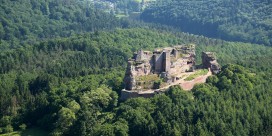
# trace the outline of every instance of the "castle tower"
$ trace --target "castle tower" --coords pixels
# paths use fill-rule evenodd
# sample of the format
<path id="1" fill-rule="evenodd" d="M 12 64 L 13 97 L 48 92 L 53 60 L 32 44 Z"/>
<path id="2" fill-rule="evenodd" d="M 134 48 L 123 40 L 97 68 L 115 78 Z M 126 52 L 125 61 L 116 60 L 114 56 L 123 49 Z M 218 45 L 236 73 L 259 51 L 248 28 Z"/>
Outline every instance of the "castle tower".
<path id="1" fill-rule="evenodd" d="M 140 52 L 139 50 L 136 57 L 136 61 L 141 61 L 145 59 L 145 55 L 143 50 L 141 48 Z"/>
<path id="2" fill-rule="evenodd" d="M 171 65 L 170 60 L 170 52 L 166 51 L 164 51 L 162 55 L 163 55 L 163 60 L 162 65 L 163 63 L 162 68 L 162 72 L 169 72 L 170 68 L 170 63 Z"/>

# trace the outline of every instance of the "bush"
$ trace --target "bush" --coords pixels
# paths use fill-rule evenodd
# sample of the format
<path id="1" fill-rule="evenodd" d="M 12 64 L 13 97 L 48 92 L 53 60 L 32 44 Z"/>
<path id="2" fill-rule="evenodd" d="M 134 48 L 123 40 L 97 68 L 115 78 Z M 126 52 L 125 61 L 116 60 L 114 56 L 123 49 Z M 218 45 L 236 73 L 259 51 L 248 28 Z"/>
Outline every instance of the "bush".
<path id="1" fill-rule="evenodd" d="M 11 125 L 7 125 L 4 129 L 4 133 L 8 133 L 13 132 L 13 127 Z"/>
<path id="2" fill-rule="evenodd" d="M 20 130 L 25 130 L 27 128 L 26 124 L 22 124 L 19 126 Z"/>

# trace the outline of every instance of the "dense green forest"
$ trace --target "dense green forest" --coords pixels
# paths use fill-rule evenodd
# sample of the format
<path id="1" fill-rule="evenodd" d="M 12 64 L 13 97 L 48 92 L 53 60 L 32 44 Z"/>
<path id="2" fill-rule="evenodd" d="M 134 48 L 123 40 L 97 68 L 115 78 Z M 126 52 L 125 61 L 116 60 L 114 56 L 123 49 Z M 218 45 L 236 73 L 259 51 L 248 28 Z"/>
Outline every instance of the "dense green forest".
<path id="1" fill-rule="evenodd" d="M 30 43 L 35 43 L 36 40 L 52 38 L 59 37 L 64 37 L 79 33 L 87 32 L 105 29 L 111 29 L 117 27 L 121 27 L 121 21 L 116 19 L 114 16 L 103 12 L 98 9 L 93 8 L 91 4 L 87 1 L 83 0 L 82 1 L 76 0 L 48 0 L 44 1 L 30 0 L 1 0 L 0 9 L 0 49 L 4 49 L 10 47 L 17 47 L 23 43 L 27 42 Z"/>
<path id="2" fill-rule="evenodd" d="M 150 22 L 154 22 L 174 26 L 179 28 L 183 31 L 205 36 L 219 38 L 226 40 L 235 41 L 249 42 L 267 45 L 272 46 L 272 19 L 272 2 L 268 0 L 253 0 L 247 1 L 219 0 L 208 0 L 204 1 L 200 0 L 194 0 L 190 1 L 186 0 L 165 0 L 164 2 L 160 1 L 147 9 L 142 13 L 141 18 L 145 21 Z"/>
<path id="3" fill-rule="evenodd" d="M 38 44 L 18 49 L 13 49 L 1 52 L 1 84 L 0 109 L 1 123 L 0 130 L 4 133 L 28 127 L 39 126 L 54 135 L 138 135 L 144 133 L 148 135 L 212 135 L 221 135 L 226 133 L 230 135 L 258 135 L 270 133 L 272 119 L 270 115 L 272 112 L 269 107 L 272 102 L 270 85 L 271 81 L 271 47 L 241 43 L 228 42 L 206 38 L 201 36 L 195 36 L 183 33 L 173 33 L 157 30 L 148 30 L 140 28 L 132 29 L 119 29 L 109 32 L 104 31 L 64 38 L 59 38 L 42 42 Z M 197 43 L 197 55 L 203 51 L 215 51 L 221 64 L 236 63 L 243 66 L 231 65 L 226 65 L 220 74 L 209 78 L 208 83 L 194 87 L 193 92 L 185 92 L 175 86 L 166 94 L 159 95 L 150 99 L 137 98 L 129 100 L 123 103 L 118 102 L 118 94 L 122 87 L 122 82 L 127 58 L 131 56 L 133 52 L 140 48 L 146 49 L 192 42 Z"/>
<path id="4" fill-rule="evenodd" d="M 66 38 L 59 38 L 34 45 L 3 51 L 1 51 L 1 77 L 0 100 L 1 132 L 8 132 L 12 131 L 11 122 L 14 129 L 18 129 L 21 124 L 17 123 L 23 123 L 30 127 L 41 123 L 41 126 L 50 130 L 54 127 L 57 116 L 51 119 L 54 113 L 58 111 L 60 107 L 66 105 L 65 98 L 68 101 L 77 99 L 77 97 L 96 89 L 104 84 L 109 86 L 117 92 L 121 90 L 121 86 L 124 73 L 124 69 L 127 58 L 132 56 L 130 55 L 139 48 L 152 48 L 160 46 L 168 46 L 171 44 L 176 44 L 181 41 L 173 35 L 166 33 L 159 33 L 155 31 L 149 31 L 142 29 L 131 29 L 126 30 L 118 29 L 112 32 L 98 32 Z M 51 122 L 42 123 L 42 120 Z M 70 94 L 74 98 L 69 98 Z M 46 126 L 52 126 L 48 129 Z M 102 88 L 108 88 L 106 86 Z"/>
<path id="5" fill-rule="evenodd" d="M 112 15 L 95 8 L 86 0 L 60 0 L 56 1 L 50 0 L 43 1 L 25 0 L 2 0 L 0 6 L 0 112 L 0 135 L 14 131 L 21 132 L 29 131 L 37 127 L 44 130 L 51 136 L 68 135 L 116 135 L 120 136 L 135 135 L 216 135 L 272 135 L 272 129 L 272 85 L 272 48 L 268 46 L 238 42 L 232 42 L 184 33 L 171 27 L 128 20 L 119 20 Z M 125 101 L 119 101 L 120 92 L 123 87 L 123 80 L 128 59 L 139 49 L 150 50 L 155 48 L 190 43 L 196 44 L 197 64 L 201 63 L 201 51 L 215 51 L 219 63 L 223 66 L 221 73 L 207 78 L 207 83 L 196 85 L 192 90 L 187 92 L 176 86 L 171 87 L 167 93 L 159 94 L 152 98 L 136 98 Z M 269 32 L 271 26 L 266 22 L 256 28 L 254 24 L 249 33 L 259 30 L 264 34 L 264 38 L 270 37 Z M 228 30 L 244 32 L 231 23 Z M 162 6 L 169 7 L 164 2 L 158 1 L 157 7 Z M 143 15 L 156 10 L 152 8 L 144 11 Z M 266 14 L 269 8 L 265 9 L 258 14 Z M 209 19 L 203 19 L 203 28 Z M 197 11 L 191 12 L 192 16 L 197 15 Z M 193 1 L 197 5 L 201 1 Z M 247 40 L 237 39 L 237 41 L 249 41 Z M 244 24 L 253 20 L 248 19 Z M 224 28 L 220 22 L 218 26 Z M 257 21 L 261 16 L 256 16 Z M 252 37 L 258 37 L 259 33 Z M 260 5 L 266 2 L 262 1 Z"/>

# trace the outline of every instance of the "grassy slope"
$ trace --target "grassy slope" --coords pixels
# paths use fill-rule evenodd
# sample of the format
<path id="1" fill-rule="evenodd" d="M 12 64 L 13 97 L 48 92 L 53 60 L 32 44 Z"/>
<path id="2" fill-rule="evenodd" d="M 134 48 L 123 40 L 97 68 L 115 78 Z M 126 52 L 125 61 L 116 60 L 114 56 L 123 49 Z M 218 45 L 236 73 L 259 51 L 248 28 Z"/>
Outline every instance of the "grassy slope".
<path id="1" fill-rule="evenodd" d="M 208 71 L 207 69 L 200 69 L 202 70 L 198 70 L 193 74 L 184 79 L 186 81 L 190 81 L 196 78 L 197 77 L 204 75 L 205 75 L 209 72 Z"/>
<path id="2" fill-rule="evenodd" d="M 30 128 L 24 131 L 17 131 L 10 133 L 4 134 L 0 134 L 0 136 L 47 136 L 48 134 L 49 133 L 39 128 L 35 127 L 36 128 Z"/>

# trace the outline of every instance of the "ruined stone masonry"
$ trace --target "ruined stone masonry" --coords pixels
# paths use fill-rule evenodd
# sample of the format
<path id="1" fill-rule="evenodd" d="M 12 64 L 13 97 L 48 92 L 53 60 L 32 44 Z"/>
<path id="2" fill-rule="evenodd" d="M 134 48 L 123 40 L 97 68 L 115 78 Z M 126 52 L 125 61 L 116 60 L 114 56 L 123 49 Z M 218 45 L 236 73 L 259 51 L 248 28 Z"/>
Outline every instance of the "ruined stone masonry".
<path id="1" fill-rule="evenodd" d="M 213 74 L 216 74 L 220 72 L 220 66 L 217 61 L 215 57 L 215 54 L 212 52 L 202 52 L 202 62 L 203 68 L 210 68 Z"/>
<path id="2" fill-rule="evenodd" d="M 153 52 L 140 50 L 134 54 L 132 58 L 128 60 L 128 63 L 124 79 L 125 88 L 121 91 L 121 99 L 125 100 L 125 99 L 142 96 L 145 97 L 152 97 L 153 95 L 162 91 L 162 89 L 178 81 L 183 78 L 184 74 L 183 73 L 189 72 L 193 72 L 195 69 L 195 45 L 191 44 L 187 45 L 181 45 L 170 47 L 155 49 Z M 212 73 L 217 74 L 220 70 L 220 66 L 217 62 L 213 53 L 209 52 L 203 52 L 202 55 L 203 68 L 211 69 Z"/>

